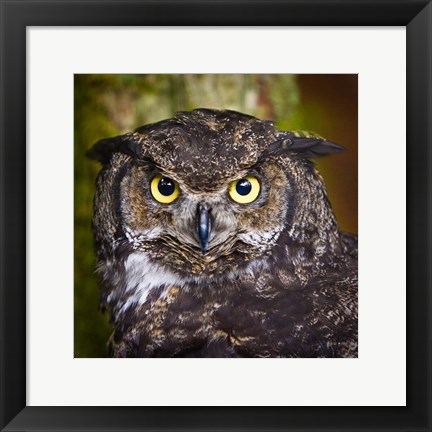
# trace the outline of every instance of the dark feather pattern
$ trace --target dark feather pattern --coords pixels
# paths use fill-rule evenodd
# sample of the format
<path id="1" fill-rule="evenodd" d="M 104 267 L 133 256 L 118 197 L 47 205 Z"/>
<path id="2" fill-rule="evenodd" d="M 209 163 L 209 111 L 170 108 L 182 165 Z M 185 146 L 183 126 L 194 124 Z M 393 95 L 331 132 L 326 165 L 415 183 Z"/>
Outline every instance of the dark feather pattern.
<path id="1" fill-rule="evenodd" d="M 232 111 L 200 109 L 176 114 L 174 118 L 142 127 L 131 133 L 98 142 L 90 154 L 104 165 L 98 177 L 93 222 L 101 289 L 101 303 L 110 310 L 114 332 L 110 341 L 111 355 L 118 357 L 357 357 L 357 237 L 340 231 L 327 196 L 322 178 L 308 159 L 340 151 L 342 147 L 310 133 L 278 131 L 271 122 Z M 148 185 L 159 172 L 179 183 L 180 197 L 170 205 L 156 203 Z M 261 188 L 258 197 L 249 204 L 238 204 L 229 197 L 229 184 L 248 175 L 257 177 Z M 209 209 L 211 233 L 207 252 L 203 253 L 197 234 L 197 208 L 204 205 Z"/>

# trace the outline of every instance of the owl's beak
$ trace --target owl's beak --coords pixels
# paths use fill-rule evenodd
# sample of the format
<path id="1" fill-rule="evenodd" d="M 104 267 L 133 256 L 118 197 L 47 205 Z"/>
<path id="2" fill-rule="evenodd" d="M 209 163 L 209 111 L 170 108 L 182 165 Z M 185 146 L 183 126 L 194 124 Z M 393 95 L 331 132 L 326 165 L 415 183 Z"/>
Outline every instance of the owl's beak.
<path id="1" fill-rule="evenodd" d="M 207 251 L 208 243 L 209 239 L 211 226 L 210 225 L 210 217 L 208 208 L 201 204 L 198 207 L 197 221 L 197 225 L 198 235 L 201 247 L 201 250 L 204 255 Z"/>

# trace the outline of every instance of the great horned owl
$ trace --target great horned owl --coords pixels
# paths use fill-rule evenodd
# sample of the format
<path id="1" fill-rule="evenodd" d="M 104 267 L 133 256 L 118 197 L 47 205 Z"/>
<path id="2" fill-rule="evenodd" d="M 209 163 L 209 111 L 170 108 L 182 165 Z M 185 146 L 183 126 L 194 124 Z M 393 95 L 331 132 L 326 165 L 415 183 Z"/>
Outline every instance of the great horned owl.
<path id="1" fill-rule="evenodd" d="M 179 112 L 172 118 L 141 127 L 130 133 L 98 141 L 89 154 L 104 165 L 97 179 L 93 222 L 102 305 L 110 310 L 114 332 L 110 340 L 111 354 L 120 357 L 357 357 L 357 240 L 355 236 L 340 231 L 326 193 L 324 182 L 309 158 L 339 151 L 341 147 L 318 136 L 277 130 L 271 122 L 233 111 L 197 109 L 190 112 Z"/>

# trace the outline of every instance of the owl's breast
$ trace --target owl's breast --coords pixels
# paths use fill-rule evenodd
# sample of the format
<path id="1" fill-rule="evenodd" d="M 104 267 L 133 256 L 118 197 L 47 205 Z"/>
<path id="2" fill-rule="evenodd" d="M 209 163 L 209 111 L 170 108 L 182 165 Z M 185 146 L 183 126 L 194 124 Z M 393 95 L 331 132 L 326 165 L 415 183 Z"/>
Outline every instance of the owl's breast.
<path id="1" fill-rule="evenodd" d="M 197 292 L 197 287 L 191 284 L 182 287 L 174 286 L 164 290 L 164 294 L 158 298 L 150 299 L 135 313 L 134 318 L 128 321 L 134 324 L 118 330 L 113 345 L 115 356 L 160 357 L 182 356 L 215 357 L 319 357 L 356 356 L 357 314 L 355 281 L 343 286 L 335 280 L 322 284 L 312 285 L 304 289 L 290 289 L 281 285 L 280 279 L 262 268 L 260 274 L 253 282 L 250 276 L 218 284 L 211 284 Z"/>

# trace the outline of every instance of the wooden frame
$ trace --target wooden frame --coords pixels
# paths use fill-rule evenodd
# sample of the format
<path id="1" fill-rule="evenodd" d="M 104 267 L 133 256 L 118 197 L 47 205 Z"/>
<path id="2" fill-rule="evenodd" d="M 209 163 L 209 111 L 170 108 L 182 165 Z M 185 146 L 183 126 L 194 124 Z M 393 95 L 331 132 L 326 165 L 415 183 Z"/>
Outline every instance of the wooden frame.
<path id="1" fill-rule="evenodd" d="M 346 1 L 309 0 L 299 1 L 179 1 L 111 1 L 99 0 L 81 1 L 1 0 L 1 197 L 1 299 L 1 328 L 0 339 L 1 349 L 0 428 L 5 431 L 28 430 L 231 430 L 330 430 L 431 431 L 431 279 L 431 190 L 432 16 L 432 4 L 426 0 Z M 26 407 L 26 134 L 24 126 L 26 115 L 26 26 L 56 26 L 195 25 L 285 25 L 388 25 L 407 26 L 407 155 L 408 227 L 407 234 L 408 259 L 407 320 L 407 407 L 156 407 Z"/>

